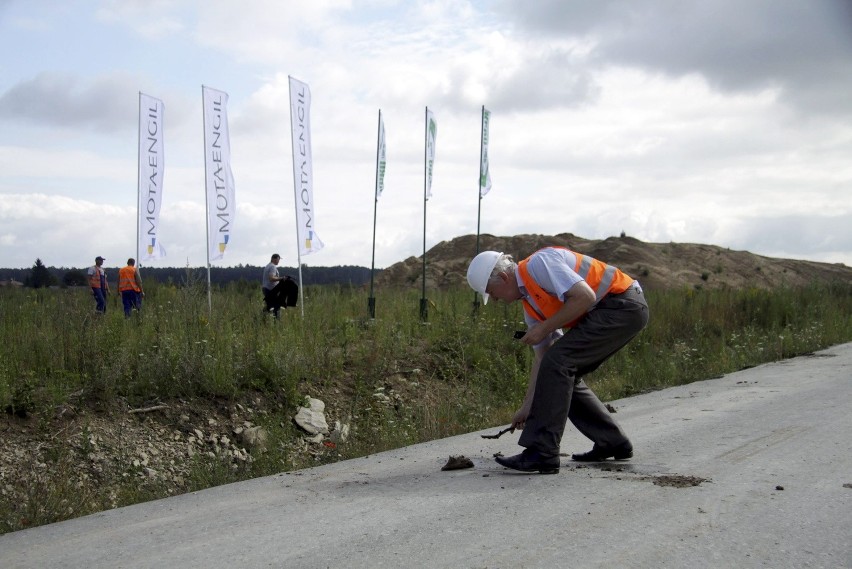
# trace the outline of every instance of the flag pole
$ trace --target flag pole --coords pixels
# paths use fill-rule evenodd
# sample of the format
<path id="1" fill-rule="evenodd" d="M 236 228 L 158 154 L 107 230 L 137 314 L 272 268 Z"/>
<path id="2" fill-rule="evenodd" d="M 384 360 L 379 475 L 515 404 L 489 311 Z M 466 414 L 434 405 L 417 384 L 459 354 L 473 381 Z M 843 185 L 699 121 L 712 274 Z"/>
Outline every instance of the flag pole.
<path id="1" fill-rule="evenodd" d="M 429 125 L 428 116 L 428 105 L 425 112 L 424 162 L 424 195 L 423 218 L 423 252 L 422 275 L 422 293 L 420 301 L 420 319 L 425 322 L 428 318 L 428 308 L 426 296 L 426 223 L 428 180 L 428 139 L 429 135 L 428 130 Z"/>
<path id="2" fill-rule="evenodd" d="M 381 147 L 381 129 L 382 119 L 381 110 L 380 108 L 378 114 L 377 137 L 376 168 L 376 173 L 374 193 L 374 208 L 373 231 L 372 254 L 370 278 L 370 291 L 368 301 L 368 308 L 371 319 L 375 319 L 375 310 L 376 304 L 374 294 L 375 249 L 376 235 L 377 206 L 378 200 L 379 178 L 379 166 Z"/>
<path id="3" fill-rule="evenodd" d="M 142 95 L 141 90 L 138 94 L 138 116 L 137 125 L 138 129 L 137 146 L 137 205 L 136 228 L 137 228 L 136 249 L 137 271 L 141 268 L 140 230 L 141 204 L 141 177 L 142 173 L 141 154 L 141 147 L 142 129 L 141 125 L 142 117 L 141 99 Z"/>
<path id="4" fill-rule="evenodd" d="M 141 283 L 141 267 L 142 269 L 140 240 L 141 232 L 141 185 L 142 169 L 141 152 L 142 126 L 141 122 L 142 116 L 142 92 L 138 91 L 138 126 L 137 155 L 137 209 L 136 224 L 137 228 L 136 251 L 136 270 Z"/>
<path id="5" fill-rule="evenodd" d="M 204 92 L 204 87 L 202 84 L 202 116 L 204 149 L 205 181 L 204 185 L 205 191 L 205 208 L 206 212 L 205 219 L 206 234 L 207 276 L 207 286 L 208 308 L 210 318 L 212 318 L 212 305 L 211 282 L 211 267 L 209 241 L 209 212 L 209 201 L 207 183 L 207 173 L 208 169 L 207 158 L 206 114 L 207 110 L 205 105 Z"/>
<path id="6" fill-rule="evenodd" d="M 481 205 L 482 199 L 482 193 L 481 189 L 482 185 L 482 178 L 483 174 L 482 167 L 484 148 L 484 142 L 482 134 L 484 133 L 485 123 L 485 106 L 482 104 L 480 143 L 480 163 L 479 176 L 477 182 L 477 193 L 478 197 L 477 204 L 477 222 L 476 245 L 475 256 L 479 254 L 480 240 Z M 478 311 L 479 306 L 478 293 L 474 292 L 473 308 L 474 314 Z"/>

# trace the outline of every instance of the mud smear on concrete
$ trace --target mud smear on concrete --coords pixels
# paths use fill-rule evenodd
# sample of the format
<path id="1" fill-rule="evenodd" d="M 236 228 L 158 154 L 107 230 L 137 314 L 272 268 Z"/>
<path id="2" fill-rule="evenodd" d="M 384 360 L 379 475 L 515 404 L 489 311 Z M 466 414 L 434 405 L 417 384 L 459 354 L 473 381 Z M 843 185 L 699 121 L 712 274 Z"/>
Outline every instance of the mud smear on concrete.
<path id="1" fill-rule="evenodd" d="M 699 486 L 704 482 L 708 482 L 709 480 L 701 477 L 682 475 L 659 475 L 645 478 L 651 480 L 654 485 L 681 488 Z"/>
<path id="2" fill-rule="evenodd" d="M 709 479 L 696 476 L 667 473 L 663 467 L 655 465 L 645 465 L 626 463 L 616 463 L 608 461 L 577 466 L 573 470 L 586 469 L 609 473 L 608 477 L 620 480 L 633 480 L 650 481 L 655 485 L 665 487 L 685 488 L 699 486 L 703 483 L 712 481 Z"/>

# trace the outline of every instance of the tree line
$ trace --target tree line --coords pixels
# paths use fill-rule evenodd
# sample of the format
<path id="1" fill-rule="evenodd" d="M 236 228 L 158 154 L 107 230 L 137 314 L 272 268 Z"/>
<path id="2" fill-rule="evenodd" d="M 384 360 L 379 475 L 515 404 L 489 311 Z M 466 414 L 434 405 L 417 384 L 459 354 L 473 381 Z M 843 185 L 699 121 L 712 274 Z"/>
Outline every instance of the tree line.
<path id="1" fill-rule="evenodd" d="M 0 281 L 17 281 L 27 287 L 40 288 L 55 286 L 88 286 L 87 269 L 45 266 L 41 259 L 37 259 L 32 267 L 18 269 L 0 268 Z M 370 282 L 370 268 L 350 265 L 326 267 L 314 267 L 302 265 L 302 285 L 328 285 L 361 286 Z M 188 283 L 207 282 L 207 272 L 205 267 L 144 267 L 139 270 L 144 281 L 153 280 L 159 283 L 182 286 Z M 211 267 L 210 274 L 211 284 L 224 285 L 234 281 L 256 282 L 259 288 L 263 267 L 250 265 L 238 265 L 234 267 Z M 298 268 L 278 266 L 279 273 L 298 279 Z M 105 268 L 109 282 L 118 281 L 118 267 Z M 379 274 L 382 270 L 376 269 L 375 276 Z"/>

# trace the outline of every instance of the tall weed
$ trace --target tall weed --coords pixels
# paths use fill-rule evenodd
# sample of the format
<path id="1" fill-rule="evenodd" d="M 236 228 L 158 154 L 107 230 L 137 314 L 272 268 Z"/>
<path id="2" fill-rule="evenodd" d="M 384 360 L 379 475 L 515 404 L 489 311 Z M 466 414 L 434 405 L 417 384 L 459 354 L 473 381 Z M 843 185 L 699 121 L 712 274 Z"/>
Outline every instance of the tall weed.
<path id="1" fill-rule="evenodd" d="M 204 284 L 190 281 L 182 286 L 149 284 L 142 312 L 126 320 L 116 297 L 110 297 L 107 315 L 96 314 L 88 289 L 0 289 L 0 340 L 5 348 L 0 359 L 0 402 L 4 407 L 54 404 L 81 390 L 90 401 L 108 401 L 121 397 L 135 404 L 178 397 L 238 397 L 246 391 L 274 391 L 292 401 L 300 383 L 381 378 L 405 369 L 420 368 L 431 377 L 473 393 L 483 391 L 496 401 L 516 401 L 522 394 L 531 355 L 510 338 L 513 330 L 523 326 L 520 306 L 480 306 L 474 315 L 469 290 L 433 294 L 426 322 L 420 320 L 417 291 L 388 291 L 378 297 L 377 319 L 369 320 L 363 290 L 340 287 L 307 287 L 304 306 L 283 311 L 280 321 L 263 312 L 259 293 L 233 286 L 213 291 L 211 314 Z M 604 384 L 612 397 L 700 379 L 768 361 L 804 353 L 852 339 L 852 287 L 849 283 L 796 289 L 694 290 L 651 291 L 647 294 L 651 312 L 649 327 L 589 380 Z"/>

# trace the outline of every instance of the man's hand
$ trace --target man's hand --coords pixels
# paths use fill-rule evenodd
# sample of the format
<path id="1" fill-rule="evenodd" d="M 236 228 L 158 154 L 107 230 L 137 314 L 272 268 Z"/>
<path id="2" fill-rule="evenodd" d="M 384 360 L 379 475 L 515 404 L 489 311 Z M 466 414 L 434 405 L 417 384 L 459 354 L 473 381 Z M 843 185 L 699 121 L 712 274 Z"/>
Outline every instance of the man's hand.
<path id="1" fill-rule="evenodd" d="M 519 340 L 523 343 L 532 346 L 537 345 L 546 339 L 549 334 L 545 327 L 538 324 L 534 324 L 529 327 L 525 335 Z"/>
<path id="2" fill-rule="evenodd" d="M 511 426 L 516 429 L 523 429 L 525 422 L 528 417 L 530 411 L 527 406 L 523 406 L 514 414 L 512 421 Z"/>

